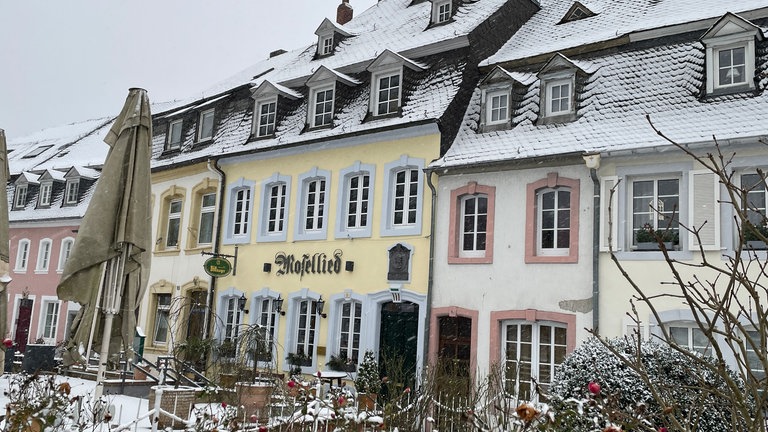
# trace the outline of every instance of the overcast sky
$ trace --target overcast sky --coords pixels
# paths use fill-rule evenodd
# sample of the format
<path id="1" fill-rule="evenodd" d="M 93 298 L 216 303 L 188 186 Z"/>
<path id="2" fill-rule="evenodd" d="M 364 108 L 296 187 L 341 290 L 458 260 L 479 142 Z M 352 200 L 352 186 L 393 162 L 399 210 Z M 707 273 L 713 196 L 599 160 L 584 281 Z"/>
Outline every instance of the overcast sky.
<path id="1" fill-rule="evenodd" d="M 0 0 L 0 125 L 10 140 L 48 127 L 118 114 L 130 87 L 141 87 L 148 90 L 150 100 L 157 102 L 185 98 L 265 58 L 276 49 L 295 49 L 315 42 L 314 32 L 325 17 L 335 21 L 336 9 L 342 0 L 138 0 L 122 1 L 100 0 Z M 356 15 L 374 5 L 378 0 L 350 0 Z"/>

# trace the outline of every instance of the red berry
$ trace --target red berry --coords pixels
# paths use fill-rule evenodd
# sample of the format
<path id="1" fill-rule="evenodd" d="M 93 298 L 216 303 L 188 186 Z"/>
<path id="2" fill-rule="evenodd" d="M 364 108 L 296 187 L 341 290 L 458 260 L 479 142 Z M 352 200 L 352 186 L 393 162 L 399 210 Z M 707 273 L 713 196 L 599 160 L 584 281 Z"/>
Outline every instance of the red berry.
<path id="1" fill-rule="evenodd" d="M 599 394 L 601 390 L 601 386 L 596 382 L 593 381 L 588 384 L 588 388 L 589 392 L 595 395 Z"/>

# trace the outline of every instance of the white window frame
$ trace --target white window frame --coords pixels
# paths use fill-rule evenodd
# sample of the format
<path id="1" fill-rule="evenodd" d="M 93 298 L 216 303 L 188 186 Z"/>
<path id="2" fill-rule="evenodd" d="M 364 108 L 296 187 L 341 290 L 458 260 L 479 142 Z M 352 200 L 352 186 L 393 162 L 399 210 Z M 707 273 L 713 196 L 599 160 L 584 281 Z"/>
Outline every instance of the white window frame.
<path id="1" fill-rule="evenodd" d="M 333 34 L 327 35 L 319 36 L 318 54 L 321 56 L 325 56 L 329 55 L 333 53 L 334 38 Z"/>
<path id="2" fill-rule="evenodd" d="M 441 24 L 450 21 L 452 14 L 452 0 L 445 0 L 443 1 L 434 1 L 432 7 L 432 24 Z"/>
<path id="3" fill-rule="evenodd" d="M 59 258 L 57 268 L 57 273 L 62 273 L 65 265 L 71 253 L 72 249 L 74 245 L 74 238 L 70 237 L 65 237 L 67 238 L 62 239 L 61 244 Z"/>
<path id="4" fill-rule="evenodd" d="M 215 109 L 210 109 L 201 112 L 199 119 L 198 138 L 198 142 L 202 142 L 212 140 L 214 135 L 215 119 Z M 210 126 L 208 130 L 207 129 L 208 124 Z"/>
<path id="5" fill-rule="evenodd" d="M 312 128 L 316 128 L 332 126 L 333 124 L 336 90 L 335 92 L 335 82 L 330 85 L 321 86 L 311 89 L 309 103 L 309 117 L 308 122 Z M 326 114 L 329 114 L 329 118 L 327 122 L 324 121 L 319 123 L 317 122 L 318 106 L 322 104 L 324 108 L 329 104 L 327 100 L 319 103 L 317 99 L 320 93 L 327 95 L 329 91 L 331 96 L 329 111 L 323 111 L 322 116 L 323 121 Z"/>
<path id="6" fill-rule="evenodd" d="M 336 203 L 336 215 L 338 215 L 338 221 L 335 228 L 335 236 L 337 239 L 344 238 L 362 238 L 371 236 L 373 222 L 372 217 L 374 213 L 375 173 L 376 169 L 375 165 L 369 164 L 363 164 L 357 161 L 351 166 L 343 169 L 339 171 L 339 176 L 338 195 Z M 368 208 L 366 213 L 367 223 L 362 226 L 358 221 L 358 225 L 353 227 L 348 226 L 348 220 L 350 208 L 350 178 L 366 175 L 369 177 L 368 194 L 367 204 Z M 358 192 L 357 207 L 359 209 L 362 204 L 363 199 Z M 358 217 L 362 215 L 362 210 L 359 210 Z M 363 186 L 359 186 L 361 193 Z"/>
<path id="7" fill-rule="evenodd" d="M 503 124 L 508 122 L 510 117 L 509 116 L 510 106 L 509 102 L 510 98 L 510 92 L 506 90 L 502 91 L 490 91 L 486 93 L 486 124 L 489 125 Z M 503 105 L 494 106 L 494 100 L 498 98 L 504 98 L 505 100 Z M 500 114 L 503 113 L 503 117 L 499 115 L 499 119 L 493 120 L 493 114 L 496 112 Z"/>
<path id="8" fill-rule="evenodd" d="M 342 355 L 342 349 L 348 352 L 346 359 L 357 364 L 363 351 L 362 337 L 364 305 L 360 300 L 354 299 L 350 299 L 336 304 L 338 309 L 337 313 L 338 317 L 337 327 L 338 327 L 337 337 L 335 345 L 335 355 Z M 350 306 L 349 316 L 345 316 L 344 309 L 346 305 Z M 342 346 L 343 342 L 343 336 L 345 336 L 348 342 L 346 346 Z M 345 326 L 345 319 L 347 322 Z"/>
<path id="9" fill-rule="evenodd" d="M 287 238 L 289 219 L 289 212 L 291 188 L 291 177 L 275 173 L 262 182 L 260 211 L 259 226 L 257 237 L 258 242 L 270 242 L 285 241 Z M 284 187 L 285 194 L 279 197 L 281 204 L 273 208 L 271 204 L 273 187 Z M 283 216 L 275 219 L 275 223 L 282 223 L 282 229 L 270 230 L 270 221 L 273 211 Z"/>
<path id="10" fill-rule="evenodd" d="M 26 184 L 16 185 L 14 197 L 14 208 L 23 208 L 26 206 L 26 202 L 28 190 L 28 185 Z"/>
<path id="11" fill-rule="evenodd" d="M 320 296 L 318 293 L 310 292 L 306 287 L 300 290 L 289 294 L 284 304 L 284 308 L 287 312 L 287 327 L 285 335 L 285 342 L 284 346 L 287 353 L 295 353 L 299 342 L 306 346 L 310 344 L 313 348 L 309 354 L 312 360 L 312 364 L 304 369 L 315 369 L 318 365 L 317 349 L 319 340 L 321 316 L 315 313 L 312 317 L 307 313 L 308 318 L 314 322 L 314 337 L 311 339 L 309 334 L 305 334 L 305 338 L 301 341 L 299 340 L 300 322 L 301 315 L 300 311 L 301 303 L 305 301 L 308 302 L 308 311 L 316 310 L 316 303 Z M 290 371 L 290 366 L 287 362 L 283 362 L 283 367 L 285 371 Z M 326 309 L 329 305 L 326 303 Z"/>
<path id="12" fill-rule="evenodd" d="M 216 193 L 214 192 L 200 194 L 200 206 L 197 239 L 197 245 L 207 245 L 213 242 L 216 213 Z M 210 228 L 209 230 L 211 238 L 207 242 L 200 238 L 203 234 L 204 216 L 210 215 Z M 206 205 L 205 202 L 206 197 L 213 197 L 213 203 L 210 205 Z"/>
<path id="13" fill-rule="evenodd" d="M 747 47 L 742 44 L 731 46 L 723 47 L 713 50 L 715 57 L 713 60 L 715 64 L 714 66 L 717 76 L 712 78 L 716 79 L 715 86 L 717 88 L 723 88 L 743 86 L 746 85 L 749 77 L 746 73 L 747 69 Z M 742 81 L 736 81 L 729 83 L 723 83 L 720 76 L 720 71 L 725 68 L 721 63 L 721 54 L 725 52 L 730 52 L 731 64 L 727 67 L 732 72 L 740 65 L 744 71 L 740 72 L 744 75 L 741 77 Z M 734 59 L 734 51 L 743 49 L 743 59 L 744 63 L 738 64 L 733 63 Z M 727 72 L 725 76 L 729 76 Z"/>
<path id="14" fill-rule="evenodd" d="M 241 330 L 241 326 L 243 322 L 243 312 L 239 310 L 238 301 L 244 293 L 234 288 L 230 288 L 218 293 L 216 301 L 218 316 L 222 318 L 217 321 L 215 328 L 215 337 L 219 342 L 223 342 L 227 340 L 231 340 L 232 336 L 237 336 Z"/>
<path id="15" fill-rule="evenodd" d="M 168 140 L 166 146 L 166 150 L 175 150 L 180 149 L 183 139 L 183 120 L 176 120 L 169 123 L 168 132 Z M 178 135 L 178 140 L 174 140 L 176 132 Z"/>
<path id="16" fill-rule="evenodd" d="M 52 248 L 52 240 L 48 238 L 40 239 L 35 272 L 36 273 L 44 273 L 48 272 L 50 265 L 51 254 Z"/>
<path id="17" fill-rule="evenodd" d="M 171 305 L 173 301 L 173 297 L 171 293 L 159 293 L 155 295 L 155 302 L 156 310 L 154 320 L 154 327 L 152 333 L 152 341 L 153 345 L 166 345 L 170 342 L 172 329 L 170 318 L 170 313 Z M 157 336 L 160 324 L 163 317 L 164 317 L 166 325 L 166 340 L 159 340 Z M 163 299 L 168 298 L 168 304 L 161 303 L 161 296 Z"/>
<path id="18" fill-rule="evenodd" d="M 257 325 L 265 329 L 265 334 L 268 338 L 267 343 L 271 350 L 272 361 L 264 361 L 256 359 L 259 366 L 264 366 L 271 365 L 276 360 L 277 350 L 277 345 L 276 340 L 278 333 L 279 315 L 274 308 L 278 294 L 266 289 L 252 297 L 250 315 L 252 320 L 251 325 Z"/>
<path id="19" fill-rule="evenodd" d="M 44 207 L 50 206 L 51 202 L 52 188 L 52 182 L 44 182 L 40 184 L 39 201 L 39 205 Z"/>
<path id="20" fill-rule="evenodd" d="M 676 342 L 680 346 L 687 349 L 692 352 L 697 352 L 706 356 L 711 356 L 713 351 L 713 346 L 709 345 L 709 341 L 706 337 L 703 332 L 695 322 L 678 321 L 676 322 L 665 322 L 664 325 L 671 339 Z M 673 335 L 674 329 L 686 331 L 685 341 L 680 341 Z M 696 345 L 695 338 L 696 333 L 697 334 L 705 338 L 707 344 L 706 346 Z"/>
<path id="21" fill-rule="evenodd" d="M 41 299 L 41 304 L 38 337 L 42 338 L 46 344 L 51 345 L 56 343 L 56 338 L 58 334 L 58 327 L 60 319 L 61 307 L 61 301 L 52 296 L 43 296 Z"/>
<path id="22" fill-rule="evenodd" d="M 459 227 L 459 258 L 477 258 L 486 256 L 489 214 L 488 213 L 489 198 L 487 194 L 481 193 L 476 194 L 466 194 L 459 197 L 459 214 L 460 218 Z M 473 214 L 466 214 L 466 203 L 471 200 L 475 201 Z M 472 249 L 464 249 L 467 234 L 472 237 Z M 478 248 L 478 236 L 485 235 L 484 245 L 482 249 Z M 472 231 L 465 231 L 467 217 L 472 219 Z M 479 200 L 484 198 L 486 202 L 484 213 L 479 210 Z M 478 228 L 480 220 L 485 218 L 485 230 L 481 232 Z"/>
<path id="23" fill-rule="evenodd" d="M 67 181 L 66 185 L 65 196 L 65 204 L 72 205 L 77 204 L 78 200 L 79 190 L 79 179 L 74 179 L 76 180 L 71 180 Z"/>
<path id="24" fill-rule="evenodd" d="M 403 155 L 400 160 L 389 163 L 385 165 L 384 176 L 384 184 L 388 194 L 383 200 L 381 236 L 387 236 L 412 235 L 420 235 L 422 231 L 422 212 L 424 192 L 424 180 L 423 176 L 424 160 L 410 157 Z M 396 193 L 396 189 L 397 173 L 403 170 L 414 170 L 418 171 L 417 191 L 415 196 L 416 200 L 415 213 L 415 223 L 395 223 Z"/>
<path id="25" fill-rule="evenodd" d="M 256 101 L 255 104 L 254 116 L 256 120 L 254 123 L 255 127 L 254 134 L 258 137 L 272 136 L 275 134 L 277 113 L 277 104 L 278 102 L 277 97 Z M 261 112 L 264 107 L 268 108 L 273 107 L 274 109 L 269 111 L 265 114 Z M 265 117 L 266 115 L 266 121 L 263 121 Z M 263 128 L 265 132 L 261 132 Z"/>
<path id="26" fill-rule="evenodd" d="M 636 232 L 644 227 L 634 227 L 635 212 L 634 209 L 634 195 L 635 183 L 639 182 L 652 181 L 654 188 L 653 197 L 655 210 L 648 209 L 648 212 L 638 212 L 638 214 L 643 213 L 647 213 L 651 214 L 652 228 L 657 231 L 664 231 L 668 222 L 666 218 L 660 219 L 661 215 L 657 214 L 656 210 L 675 214 L 678 222 L 677 226 L 671 229 L 680 233 L 679 223 L 682 219 L 681 210 L 684 204 L 683 185 L 683 179 L 678 175 L 671 174 L 669 175 L 639 176 L 631 178 L 627 186 L 627 193 L 629 225 L 629 244 L 635 248 L 637 244 L 635 236 Z M 659 181 L 667 181 L 670 180 L 677 180 L 678 188 L 677 198 L 678 202 L 678 209 L 660 209 L 658 205 L 660 198 L 658 187 Z"/>
<path id="27" fill-rule="evenodd" d="M 182 231 L 181 229 L 183 206 L 183 200 L 180 198 L 176 198 L 168 201 L 168 212 L 166 220 L 166 243 L 165 245 L 167 249 L 178 249 L 180 244 Z M 177 233 L 175 239 L 171 238 L 171 230 L 172 224 L 176 224 L 176 229 Z M 177 212 L 173 207 L 178 207 Z M 171 242 L 174 240 L 174 243 Z"/>
<path id="28" fill-rule="evenodd" d="M 763 379 L 766 375 L 766 371 L 762 369 L 762 363 L 757 360 L 759 359 L 752 359 L 750 354 L 756 351 L 753 347 L 747 340 L 747 338 L 751 339 L 757 345 L 761 344 L 759 331 L 754 329 L 750 329 L 746 331 L 746 333 L 744 341 L 744 345 L 746 356 L 745 362 L 749 362 L 751 375 L 752 373 L 756 379 Z M 761 347 L 763 352 L 765 352 L 765 347 Z"/>
<path id="29" fill-rule="evenodd" d="M 570 249 L 570 240 L 572 236 L 570 223 L 572 219 L 571 211 L 572 207 L 571 199 L 573 198 L 571 189 L 567 187 L 559 187 L 555 188 L 545 188 L 536 191 L 536 254 L 539 256 L 565 256 L 569 255 Z M 554 212 L 554 227 L 550 230 L 554 233 L 553 247 L 549 248 L 545 248 L 542 243 L 543 232 L 544 208 L 543 198 L 546 193 L 555 193 L 555 208 L 546 210 Z M 568 206 L 563 208 L 559 206 L 559 192 L 569 192 L 569 202 Z M 558 241 L 560 235 L 566 235 L 561 231 L 567 231 L 568 243 L 568 247 L 565 248 L 557 247 Z M 566 218 L 567 228 L 560 228 L 559 225 L 561 213 L 565 211 L 568 215 Z"/>
<path id="30" fill-rule="evenodd" d="M 295 240 L 321 240 L 327 238 L 328 215 L 329 211 L 328 198 L 330 190 L 331 175 L 329 171 L 319 169 L 315 167 L 311 170 L 298 176 L 299 190 L 300 194 L 298 198 L 297 207 L 299 211 L 299 218 L 295 225 Z M 321 184 L 325 186 L 323 190 L 316 189 L 313 214 L 310 218 L 309 213 L 310 188 L 314 183 L 319 188 Z M 311 226 L 307 228 L 307 222 L 311 222 Z"/>
<path id="31" fill-rule="evenodd" d="M 545 117 L 554 117 L 573 114 L 574 110 L 574 92 L 575 76 L 564 78 L 556 78 L 545 80 L 544 84 L 545 90 L 545 94 L 543 100 L 543 112 Z M 567 110 L 560 110 L 554 111 L 552 108 L 552 101 L 554 100 L 553 91 L 555 87 L 561 87 L 568 84 L 568 92 L 567 96 L 568 108 Z M 559 101 L 560 100 L 564 99 L 560 93 Z"/>
<path id="32" fill-rule="evenodd" d="M 386 116 L 398 113 L 402 103 L 403 83 L 403 71 L 401 66 L 395 69 L 384 70 L 373 74 L 373 87 L 371 112 L 376 116 Z M 389 78 L 389 84 L 393 77 L 397 77 L 398 81 L 397 90 L 398 94 L 396 99 L 391 99 L 392 86 L 388 87 L 386 93 L 388 97 L 386 104 L 387 109 L 383 112 L 379 110 L 381 102 L 382 91 L 381 80 Z M 394 110 L 390 109 L 391 104 L 396 101 L 396 106 Z"/>
<path id="33" fill-rule="evenodd" d="M 706 59 L 707 93 L 711 94 L 719 90 L 727 91 L 731 89 L 754 89 L 755 63 L 755 37 L 753 33 L 736 33 L 712 38 L 703 41 L 706 46 Z M 719 52 L 725 50 L 731 50 L 735 48 L 744 48 L 745 52 L 745 81 L 740 83 L 721 85 L 719 79 Z"/>
<path id="34" fill-rule="evenodd" d="M 224 244 L 242 244 L 250 242 L 253 222 L 253 205 L 255 194 L 255 182 L 241 178 L 228 186 L 228 205 L 226 229 L 224 235 Z M 244 197 L 238 197 L 241 191 L 248 194 L 248 199 L 244 201 L 246 205 L 238 210 L 238 203 L 243 201 L 238 199 Z M 238 215 L 243 215 L 248 219 L 239 221 L 236 219 Z M 236 233 L 236 226 L 243 230 Z"/>
<path id="35" fill-rule="evenodd" d="M 530 355 L 531 353 L 530 365 L 531 371 L 530 390 L 532 399 L 536 395 L 535 386 L 540 385 L 546 389 L 550 384 L 554 376 L 556 366 L 561 363 L 556 363 L 555 358 L 556 353 L 554 352 L 557 347 L 561 348 L 563 353 L 563 359 L 567 354 L 568 329 L 565 323 L 550 321 L 507 320 L 502 322 L 501 331 L 501 361 L 506 371 L 508 360 L 506 357 L 508 351 L 507 346 L 508 343 L 515 343 L 515 341 L 509 341 L 507 329 L 509 325 L 518 325 L 517 355 L 516 362 L 520 363 L 520 344 L 519 336 L 521 332 L 521 326 L 527 325 L 531 325 L 531 342 L 521 341 L 531 345 Z M 556 344 L 554 338 L 554 333 L 550 349 L 550 353 L 552 360 L 550 367 L 550 381 L 546 382 L 539 376 L 539 370 L 541 365 L 540 358 L 541 343 L 540 332 L 542 326 L 547 326 L 551 328 L 553 332 L 556 327 L 565 330 L 565 341 L 561 344 Z M 515 380 L 513 394 L 518 395 L 522 399 L 528 397 L 525 395 L 519 395 L 520 381 L 519 377 Z M 504 378 L 506 387 L 506 377 L 506 372 Z"/>
<path id="36" fill-rule="evenodd" d="M 17 253 L 14 271 L 18 273 L 24 273 L 27 271 L 29 260 L 29 255 L 31 243 L 27 238 L 19 240 Z"/>
<path id="37" fill-rule="evenodd" d="M 295 321 L 295 332 L 293 335 L 293 344 L 289 345 L 290 352 L 298 354 L 303 354 L 312 358 L 314 364 L 316 356 L 317 342 L 319 330 L 320 318 L 317 312 L 317 300 L 309 298 L 304 299 L 297 299 L 293 301 L 292 314 Z M 302 318 L 306 318 L 305 325 L 302 325 Z M 303 331 L 304 337 L 299 336 Z M 301 309 L 306 306 L 306 311 Z"/>

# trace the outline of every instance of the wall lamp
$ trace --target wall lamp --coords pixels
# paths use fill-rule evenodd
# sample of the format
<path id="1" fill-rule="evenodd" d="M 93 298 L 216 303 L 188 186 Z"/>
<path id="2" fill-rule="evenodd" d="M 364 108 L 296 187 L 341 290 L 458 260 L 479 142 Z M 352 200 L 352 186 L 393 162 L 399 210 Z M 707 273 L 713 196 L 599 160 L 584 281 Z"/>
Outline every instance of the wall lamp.
<path id="1" fill-rule="evenodd" d="M 280 294 L 274 301 L 274 311 L 283 316 L 285 315 L 285 311 L 282 310 L 283 303 L 284 301 L 281 296 Z"/>
<path id="2" fill-rule="evenodd" d="M 246 313 L 244 314 L 249 314 L 249 310 L 245 309 L 245 304 L 246 306 L 247 299 L 243 293 L 239 299 L 238 300 L 238 307 L 240 311 Z"/>
<path id="3" fill-rule="evenodd" d="M 323 311 L 325 304 L 325 299 L 324 301 L 321 295 L 320 298 L 316 301 L 317 309 L 317 314 L 318 314 L 323 318 L 327 318 L 327 314 L 323 313 Z"/>

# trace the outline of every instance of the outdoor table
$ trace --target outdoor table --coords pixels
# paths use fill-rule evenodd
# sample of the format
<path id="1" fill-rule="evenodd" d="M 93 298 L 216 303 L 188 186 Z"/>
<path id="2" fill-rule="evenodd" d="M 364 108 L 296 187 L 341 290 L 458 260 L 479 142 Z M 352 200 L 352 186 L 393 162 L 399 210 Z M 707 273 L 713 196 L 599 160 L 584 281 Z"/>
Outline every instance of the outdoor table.
<path id="1" fill-rule="evenodd" d="M 348 377 L 348 373 L 344 372 L 336 371 L 317 371 L 311 374 L 312 376 L 320 378 L 321 382 L 327 383 L 333 386 L 333 381 L 336 380 L 337 386 L 342 387 L 342 380 Z"/>

